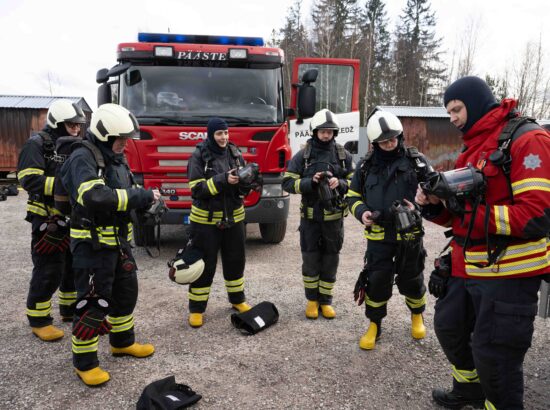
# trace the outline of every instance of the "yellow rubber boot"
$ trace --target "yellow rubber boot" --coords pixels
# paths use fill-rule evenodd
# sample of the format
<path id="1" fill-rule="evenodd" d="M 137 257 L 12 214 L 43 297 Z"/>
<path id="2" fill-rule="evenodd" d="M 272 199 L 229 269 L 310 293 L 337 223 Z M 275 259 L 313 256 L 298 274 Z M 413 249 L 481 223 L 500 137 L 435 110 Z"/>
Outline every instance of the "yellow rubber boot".
<path id="1" fill-rule="evenodd" d="M 308 319 L 316 319 L 318 318 L 319 310 L 319 303 L 316 301 L 308 301 L 306 306 L 305 313 L 305 314 Z"/>
<path id="2" fill-rule="evenodd" d="M 322 316 L 327 319 L 332 319 L 336 317 L 336 313 L 334 309 L 331 305 L 320 305 Z"/>
<path id="3" fill-rule="evenodd" d="M 426 335 L 426 329 L 423 322 L 423 318 L 422 314 L 412 314 L 411 319 L 412 323 L 411 328 L 411 334 L 414 339 L 423 339 Z"/>
<path id="4" fill-rule="evenodd" d="M 36 335 L 39 338 L 44 341 L 49 341 L 47 342 L 55 341 L 61 339 L 64 335 L 64 331 L 52 325 L 48 325 L 43 327 L 32 327 L 32 333 Z"/>
<path id="5" fill-rule="evenodd" d="M 359 344 L 360 348 L 364 350 L 370 350 L 374 349 L 377 340 L 379 335 L 378 326 L 375 322 L 371 322 L 367 331 L 361 338 Z"/>
<path id="6" fill-rule="evenodd" d="M 110 380 L 110 374 L 99 367 L 94 368 L 86 371 L 81 371 L 75 368 L 75 370 L 80 379 L 88 386 L 92 387 L 96 387 L 101 385 L 105 383 Z"/>
<path id="7" fill-rule="evenodd" d="M 188 320 L 190 326 L 194 328 L 198 328 L 202 326 L 203 324 L 203 314 L 201 313 L 190 313 Z"/>
<path id="8" fill-rule="evenodd" d="M 237 310 L 240 312 L 238 313 L 243 313 L 249 311 L 251 308 L 252 307 L 245 302 L 241 302 L 243 303 L 236 304 L 232 304 L 232 307 Z"/>
<path id="9" fill-rule="evenodd" d="M 141 358 L 147 357 L 153 354 L 155 350 L 153 344 L 143 344 L 135 343 L 129 346 L 120 348 L 111 346 L 111 351 L 114 356 L 122 356 L 126 355 Z"/>

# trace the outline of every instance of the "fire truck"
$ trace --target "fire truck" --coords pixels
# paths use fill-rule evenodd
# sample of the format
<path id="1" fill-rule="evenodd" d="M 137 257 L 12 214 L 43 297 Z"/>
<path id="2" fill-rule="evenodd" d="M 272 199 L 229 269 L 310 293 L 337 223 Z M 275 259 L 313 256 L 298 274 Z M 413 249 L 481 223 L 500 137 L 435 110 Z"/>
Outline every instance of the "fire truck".
<path id="1" fill-rule="evenodd" d="M 169 210 L 162 217 L 162 224 L 188 224 L 192 199 L 187 176 L 187 163 L 197 143 L 206 140 L 206 123 L 210 117 L 220 117 L 228 121 L 231 141 L 238 146 L 247 162 L 257 162 L 264 181 L 262 192 L 253 192 L 245 198 L 246 223 L 258 223 L 263 242 L 278 243 L 285 238 L 290 197 L 281 188 L 282 175 L 291 156 L 309 136 L 309 119 L 319 108 L 328 108 L 342 116 L 343 124 L 339 139 L 357 139 L 359 123 L 358 102 L 359 61 L 353 60 L 298 59 L 293 68 L 290 108 L 285 105 L 283 74 L 284 54 L 281 49 L 265 46 L 262 38 L 173 34 L 139 33 L 137 42 L 118 44 L 116 66 L 99 70 L 96 79 L 98 85 L 98 105 L 111 102 L 122 105 L 135 114 L 140 126 L 140 134 L 128 144 L 126 153 L 129 165 L 138 183 L 146 188 L 159 188 Z M 149 245 L 155 241 L 155 226 L 134 224 L 136 244 Z"/>

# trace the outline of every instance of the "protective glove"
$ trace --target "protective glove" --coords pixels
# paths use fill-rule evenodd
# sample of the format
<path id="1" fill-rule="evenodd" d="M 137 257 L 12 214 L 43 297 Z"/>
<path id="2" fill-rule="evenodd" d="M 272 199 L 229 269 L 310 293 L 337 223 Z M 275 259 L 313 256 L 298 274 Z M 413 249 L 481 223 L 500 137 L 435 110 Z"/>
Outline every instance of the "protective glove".
<path id="1" fill-rule="evenodd" d="M 447 283 L 451 274 L 451 258 L 450 254 L 447 254 L 435 259 L 434 264 L 434 269 L 431 273 L 429 281 L 428 286 L 429 293 L 438 298 L 445 296 L 447 289 Z"/>
<path id="2" fill-rule="evenodd" d="M 43 255 L 59 252 L 65 252 L 68 248 L 70 243 L 69 230 L 67 223 L 64 220 L 57 217 L 52 217 L 45 221 L 39 228 L 42 236 L 34 246 L 36 253 Z"/>
<path id="3" fill-rule="evenodd" d="M 448 277 L 444 277 L 439 274 L 437 270 L 435 270 L 431 273 L 428 285 L 428 289 L 430 294 L 437 298 L 441 298 L 441 297 L 445 296 L 447 288 Z"/>
<path id="4" fill-rule="evenodd" d="M 360 307 L 363 303 L 365 298 L 366 290 L 368 282 L 368 271 L 366 263 L 359 275 L 354 288 L 354 300 Z"/>
<path id="5" fill-rule="evenodd" d="M 76 306 L 76 314 L 81 317 L 73 328 L 72 334 L 80 340 L 89 340 L 99 335 L 103 335 L 108 334 L 112 327 L 105 317 L 109 306 L 108 302 L 104 299 L 96 297 L 88 297 L 78 302 Z"/>

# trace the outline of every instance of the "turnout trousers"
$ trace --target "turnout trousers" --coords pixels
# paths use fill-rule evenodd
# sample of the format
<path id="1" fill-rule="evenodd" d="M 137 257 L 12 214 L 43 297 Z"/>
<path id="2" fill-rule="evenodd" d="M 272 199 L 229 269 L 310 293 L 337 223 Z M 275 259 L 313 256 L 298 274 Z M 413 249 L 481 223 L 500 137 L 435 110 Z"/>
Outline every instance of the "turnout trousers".
<path id="1" fill-rule="evenodd" d="M 138 285 L 136 264 L 129 246 L 123 246 L 128 259 L 122 261 L 119 249 L 103 249 L 96 251 L 92 250 L 92 245 L 88 243 L 80 243 L 74 251 L 75 278 L 78 300 L 87 296 L 91 289 L 90 279 L 92 280 L 94 288 L 96 294 L 109 301 L 109 310 L 107 318 L 112 327 L 109 335 L 110 346 L 122 348 L 132 345 L 135 341 L 133 312 L 138 298 Z M 99 365 L 97 354 L 99 336 L 85 341 L 72 336 L 73 366 L 82 371 L 93 369 Z M 133 263 L 133 268 L 129 269 L 123 262 L 129 262 Z M 78 322 L 79 318 L 76 314 L 73 325 Z"/>
<path id="2" fill-rule="evenodd" d="M 56 253 L 45 255 L 38 254 L 35 250 L 35 246 L 42 236 L 39 230 L 40 225 L 45 222 L 46 218 L 36 216 L 31 219 L 32 230 L 31 253 L 33 268 L 26 303 L 26 313 L 31 327 L 43 327 L 52 324 L 51 308 L 53 295 L 58 288 L 59 309 L 62 318 L 70 320 L 73 316 L 76 299 L 76 295 L 72 265 L 72 257 L 70 251 Z"/>
<path id="3" fill-rule="evenodd" d="M 369 240 L 365 256 L 368 274 L 365 298 L 365 313 L 368 319 L 378 324 L 387 314 L 387 302 L 391 298 L 394 279 L 400 293 L 405 296 L 406 303 L 411 312 L 416 314 L 421 313 L 425 310 L 426 299 L 425 294 L 426 290 L 423 273 L 426 253 L 423 247 L 422 237 L 413 240 L 392 242 Z"/>
<path id="4" fill-rule="evenodd" d="M 203 275 L 189 286 L 189 309 L 191 313 L 203 313 L 206 309 L 217 264 L 218 251 L 220 252 L 226 289 L 230 304 L 238 304 L 245 301 L 244 282 L 245 254 L 245 227 L 243 222 L 239 222 L 226 229 L 220 229 L 215 225 L 202 224 L 191 222 L 189 230 L 189 237 L 194 247 L 202 251 L 205 265 Z"/>
<path id="5" fill-rule="evenodd" d="M 308 219 L 302 218 L 300 222 L 300 243 L 302 255 L 302 273 L 306 299 L 312 301 L 317 301 L 322 305 L 329 305 L 332 303 L 333 291 L 336 279 L 336 275 L 339 262 L 339 253 L 343 244 L 344 235 L 343 218 L 332 221 L 325 221 L 321 222 Z"/>
<path id="6" fill-rule="evenodd" d="M 534 328 L 534 321 L 537 311 L 537 294 L 541 281 L 540 277 L 508 279 L 469 279 L 450 277 L 446 295 L 436 301 L 434 321 L 435 332 L 443 350 L 452 365 L 455 382 L 465 383 L 480 382 L 487 400 L 495 409 L 523 409 L 523 365 L 524 357 L 531 344 Z M 470 374 L 471 378 L 464 378 L 463 374 Z"/>

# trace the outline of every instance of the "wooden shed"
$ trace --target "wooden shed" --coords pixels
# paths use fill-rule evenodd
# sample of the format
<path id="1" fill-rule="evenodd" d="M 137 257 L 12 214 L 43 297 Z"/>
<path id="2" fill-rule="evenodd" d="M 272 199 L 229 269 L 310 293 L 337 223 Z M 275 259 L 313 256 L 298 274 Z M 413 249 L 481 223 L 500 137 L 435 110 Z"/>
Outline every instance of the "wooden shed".
<path id="1" fill-rule="evenodd" d="M 436 170 L 448 170 L 454 168 L 454 164 L 462 146 L 462 134 L 455 126 L 450 123 L 449 116 L 443 107 L 387 106 L 378 106 L 372 111 L 381 110 L 390 112 L 397 116 L 403 124 L 405 140 L 406 145 L 418 147 L 417 148 L 427 156 Z"/>
<path id="2" fill-rule="evenodd" d="M 7 174 L 16 170 L 17 164 L 17 159 L 21 148 L 32 133 L 40 131 L 44 126 L 46 122 L 46 117 L 48 109 L 53 102 L 58 99 L 67 99 L 81 107 L 88 119 L 88 124 L 90 119 L 92 110 L 83 97 L 31 96 L 0 95 L 0 178 L 5 178 Z M 81 132 L 84 133 L 86 127 L 83 127 Z"/>

